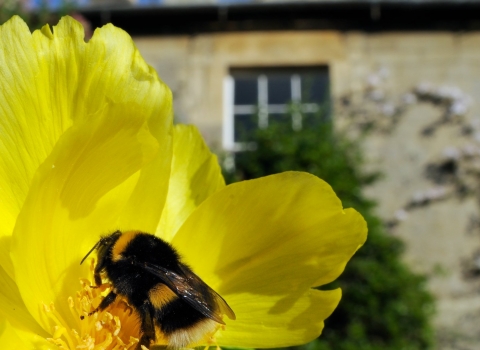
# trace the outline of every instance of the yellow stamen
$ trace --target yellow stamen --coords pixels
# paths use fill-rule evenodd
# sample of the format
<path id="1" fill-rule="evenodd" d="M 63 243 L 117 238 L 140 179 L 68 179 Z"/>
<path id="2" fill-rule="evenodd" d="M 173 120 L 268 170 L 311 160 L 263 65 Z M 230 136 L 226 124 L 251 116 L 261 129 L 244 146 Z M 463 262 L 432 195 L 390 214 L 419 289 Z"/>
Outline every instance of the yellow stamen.
<path id="1" fill-rule="evenodd" d="M 67 324 L 55 309 L 53 305 L 43 305 L 43 309 L 46 315 L 55 326 L 52 330 L 52 336 L 49 341 L 63 349 L 97 350 L 112 349 L 134 349 L 139 341 L 140 333 L 138 317 L 126 301 L 120 298 L 111 305 L 107 309 L 88 316 L 99 305 L 101 301 L 111 290 L 109 283 L 98 287 L 92 287 L 94 264 L 93 259 L 90 267 L 91 279 L 80 279 L 81 288 L 74 297 L 69 297 L 67 301 L 72 314 L 79 323 L 72 325 Z"/>
<path id="2" fill-rule="evenodd" d="M 120 297 L 105 310 L 90 314 L 96 309 L 103 299 L 112 289 L 111 285 L 107 283 L 97 287 L 92 285 L 95 264 L 93 258 L 90 267 L 91 279 L 80 279 L 80 289 L 74 297 L 70 296 L 67 300 L 73 319 L 77 320 L 77 324 L 67 324 L 52 304 L 43 306 L 44 313 L 54 325 L 52 331 L 52 337 L 47 339 L 61 349 L 98 350 L 132 350 L 136 348 L 140 337 L 140 321 L 137 313 L 125 300 Z M 189 347 L 198 346 L 208 344 L 204 350 L 208 350 L 209 346 L 217 343 L 214 336 L 218 329 L 224 329 L 223 325 L 217 324 L 214 328 L 208 331 L 197 344 L 190 344 Z M 159 328 L 156 328 L 156 345 L 169 345 L 169 337 L 162 333 Z M 220 350 L 217 344 L 217 350 Z"/>

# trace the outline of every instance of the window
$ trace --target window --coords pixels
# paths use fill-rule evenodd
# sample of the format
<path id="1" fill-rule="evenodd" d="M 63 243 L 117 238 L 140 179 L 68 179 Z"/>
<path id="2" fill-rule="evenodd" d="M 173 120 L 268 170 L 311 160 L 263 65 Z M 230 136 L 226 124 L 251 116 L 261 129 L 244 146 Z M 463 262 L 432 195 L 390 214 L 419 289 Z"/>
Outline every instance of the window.
<path id="1" fill-rule="evenodd" d="M 293 68 L 288 68 L 232 69 L 225 81 L 224 92 L 225 99 L 224 112 L 224 123 L 223 140 L 224 148 L 235 151 L 243 150 L 249 147 L 249 142 L 257 128 L 266 128 L 272 122 L 288 123 L 296 130 L 321 122 L 321 109 L 327 106 L 329 95 L 328 67 L 305 67 Z"/>

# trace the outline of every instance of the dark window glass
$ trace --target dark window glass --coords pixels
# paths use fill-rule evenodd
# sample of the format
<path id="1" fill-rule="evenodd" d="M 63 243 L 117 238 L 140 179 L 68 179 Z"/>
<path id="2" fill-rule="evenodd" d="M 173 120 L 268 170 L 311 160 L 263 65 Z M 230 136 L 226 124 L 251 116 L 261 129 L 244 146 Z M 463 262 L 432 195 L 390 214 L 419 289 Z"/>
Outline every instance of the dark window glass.
<path id="1" fill-rule="evenodd" d="M 268 104 L 286 104 L 291 101 L 291 79 L 289 74 L 270 74 L 267 76 L 268 80 Z"/>
<path id="2" fill-rule="evenodd" d="M 257 79 L 256 77 L 239 77 L 234 79 L 234 105 L 257 105 L 258 92 Z"/>
<path id="3" fill-rule="evenodd" d="M 329 84 L 328 77 L 325 71 L 325 74 L 321 74 L 309 73 L 301 75 L 302 101 L 302 102 L 307 103 L 324 103 L 328 97 Z"/>
<path id="4" fill-rule="evenodd" d="M 252 106 L 255 110 L 259 108 L 268 112 L 268 125 L 281 124 L 294 128 L 299 127 L 298 120 L 292 117 L 292 112 L 302 113 L 302 128 L 314 127 L 320 125 L 331 117 L 329 102 L 329 82 L 328 67 L 314 67 L 234 68 L 230 71 L 234 81 L 234 106 Z M 253 141 L 255 132 L 258 128 L 258 111 L 251 114 L 242 114 L 248 111 L 244 109 L 234 109 L 234 142 L 248 142 Z M 295 101 L 294 111 L 289 104 L 292 100 L 292 87 L 292 79 L 294 75 L 300 77 L 301 101 Z M 259 91 L 259 85 L 258 81 L 261 76 L 267 77 L 267 101 L 259 101 L 258 97 Z M 285 113 L 280 109 L 271 105 L 286 105 Z M 296 124 L 292 125 L 295 120 Z"/>
<path id="5" fill-rule="evenodd" d="M 256 115 L 234 115 L 234 142 L 245 142 L 252 141 L 255 131 L 258 127 L 258 121 Z"/>
<path id="6" fill-rule="evenodd" d="M 288 124 L 291 125 L 292 121 L 290 114 L 284 113 L 286 114 L 270 114 L 269 117 L 269 125 L 276 123 Z"/>

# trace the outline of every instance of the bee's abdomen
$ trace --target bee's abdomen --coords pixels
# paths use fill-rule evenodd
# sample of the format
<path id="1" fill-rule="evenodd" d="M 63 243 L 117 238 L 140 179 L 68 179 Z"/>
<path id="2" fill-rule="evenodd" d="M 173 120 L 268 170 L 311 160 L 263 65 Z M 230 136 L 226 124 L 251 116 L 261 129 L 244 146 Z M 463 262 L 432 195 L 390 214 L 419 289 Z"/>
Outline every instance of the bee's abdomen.
<path id="1" fill-rule="evenodd" d="M 148 297 L 150 302 L 156 310 L 160 310 L 166 306 L 174 300 L 178 298 L 176 294 L 164 284 L 158 283 L 149 290 Z"/>
<path id="2" fill-rule="evenodd" d="M 163 307 L 156 310 L 156 319 L 162 332 L 168 335 L 179 330 L 189 329 L 209 318 L 198 311 L 178 298 L 174 298 L 165 305 Z"/>

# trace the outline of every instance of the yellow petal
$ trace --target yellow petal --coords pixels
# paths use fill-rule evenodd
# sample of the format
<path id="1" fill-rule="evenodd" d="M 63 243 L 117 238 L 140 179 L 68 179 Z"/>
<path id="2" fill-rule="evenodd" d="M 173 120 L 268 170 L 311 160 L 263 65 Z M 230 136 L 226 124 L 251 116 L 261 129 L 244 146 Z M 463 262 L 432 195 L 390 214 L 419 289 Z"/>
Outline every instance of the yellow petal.
<path id="1" fill-rule="evenodd" d="M 170 118 L 159 119 L 156 125 L 150 125 L 150 130 L 157 141 L 159 149 L 154 159 L 148 164 L 141 169 L 138 180 L 125 208 L 120 216 L 120 220 L 118 226 L 126 230 L 131 229 L 140 230 L 146 232 L 155 232 L 158 226 L 167 197 L 172 154 L 172 131 Z M 167 99 L 171 100 L 170 95 Z M 168 134 L 164 133 L 167 129 Z"/>
<path id="2" fill-rule="evenodd" d="M 341 296 L 340 289 L 329 291 L 320 291 L 311 289 L 299 298 L 277 296 L 273 298 L 269 296 L 265 296 L 247 293 L 233 295 L 229 298 L 229 302 L 236 306 L 237 321 L 226 320 L 227 325 L 225 331 L 217 333 L 216 339 L 219 345 L 224 346 L 262 348 L 285 347 L 303 344 L 316 338 L 321 334 L 324 324 L 323 320 L 330 316 L 340 300 Z"/>
<path id="3" fill-rule="evenodd" d="M 167 199 L 157 231 L 157 235 L 168 241 L 171 240 L 179 228 L 194 209 L 207 198 L 217 191 L 225 186 L 225 183 L 216 156 L 210 152 L 199 132 L 195 126 L 177 125 L 174 128 L 174 145 L 172 167 Z"/>
<path id="4" fill-rule="evenodd" d="M 17 219 L 12 244 L 12 257 L 17 283 L 25 304 L 32 315 L 47 332 L 52 332 L 52 324 L 40 305 L 54 302 L 57 312 L 69 323 L 77 322 L 68 308 L 67 298 L 74 295 L 79 286 L 79 278 L 87 276 L 88 266 L 79 266 L 80 260 L 102 234 L 109 233 L 121 227 L 125 208 L 136 202 L 139 194 L 146 190 L 142 178 L 154 170 L 163 170 L 167 175 L 156 176 L 158 183 L 146 201 L 164 204 L 171 159 L 171 96 L 168 88 L 159 81 L 154 71 L 143 61 L 126 33 L 110 25 L 98 30 L 88 44 L 77 45 L 68 40 L 76 31 L 77 23 L 67 18 L 55 28 L 54 35 L 45 35 L 41 38 L 50 42 L 41 42 L 59 55 L 49 64 L 53 67 L 68 64 L 61 59 L 61 53 L 78 66 L 73 82 L 63 80 L 63 72 L 47 71 L 47 77 L 57 81 L 66 91 L 75 85 L 74 99 L 66 102 L 62 100 L 58 104 L 67 103 L 73 114 L 74 123 L 59 139 L 33 178 L 28 195 Z M 135 228 L 141 227 L 145 215 L 127 222 Z M 149 218 L 148 227 L 155 229 L 158 224 L 158 220 Z M 76 50 L 79 54 L 74 60 L 67 52 Z M 40 40 L 37 31 L 34 38 Z"/>
<path id="5" fill-rule="evenodd" d="M 8 320 L 0 318 L 0 342 L 2 349 L 13 350 L 20 349 L 18 350 L 25 349 L 29 349 L 28 345 L 21 339 L 15 331 L 13 327 L 6 321 Z"/>
<path id="6" fill-rule="evenodd" d="M 28 350 L 32 349 L 41 350 L 54 350 L 59 348 L 50 343 L 44 338 L 33 333 L 20 330 L 14 327 L 5 319 L 0 316 L 0 342 L 2 350 Z"/>
<path id="7" fill-rule="evenodd" d="M 291 289 L 306 290 L 311 287 L 330 282 L 337 274 L 330 274 L 343 266 L 366 239 L 366 225 L 361 215 L 351 209 L 344 211 L 339 200 L 329 185 L 312 175 L 298 172 L 288 172 L 234 184 L 214 194 L 198 207 L 182 226 L 172 242 L 187 262 L 194 267 L 197 274 L 222 290 L 229 292 L 246 284 L 259 283 L 257 288 L 264 288 L 265 292 L 272 291 L 282 293 Z M 288 273 L 289 283 L 285 284 L 281 282 Z M 269 288 L 269 283 L 276 283 L 275 288 Z"/>
<path id="8" fill-rule="evenodd" d="M 101 69 L 117 65 L 119 69 L 108 72 L 108 79 L 97 70 L 93 73 L 98 84 L 102 84 L 106 90 L 116 91 L 112 101 L 119 110 L 114 113 L 127 114 L 132 117 L 138 114 L 151 117 L 147 124 L 149 132 L 155 138 L 158 145 L 158 151 L 154 159 L 141 170 L 138 180 L 120 219 L 119 226 L 126 229 L 135 229 L 153 233 L 158 225 L 167 194 L 170 170 L 172 159 L 172 97 L 171 92 L 167 86 L 160 82 L 154 69 L 146 64 L 127 33 L 111 25 L 96 30 L 88 45 L 96 45 L 92 50 L 92 56 L 100 55 L 104 51 L 108 51 L 110 60 Z M 87 97 L 89 102 L 95 98 L 93 93 Z"/>
<path id="9" fill-rule="evenodd" d="M 121 213 L 133 190 L 131 179 L 137 179 L 135 172 L 155 154 L 157 143 L 141 126 L 132 122 L 131 118 L 123 119 L 118 117 L 111 119 L 96 127 L 92 124 L 76 125 L 63 135 L 50 155 L 41 167 L 32 181 L 32 186 L 17 220 L 13 236 L 12 253 L 16 279 L 25 304 L 36 320 L 47 330 L 51 329 L 41 317 L 41 303 L 49 304 L 54 301 L 58 311 L 63 315 L 70 315 L 66 303 L 68 296 L 72 296 L 79 287 L 79 278 L 87 276 L 87 266 L 78 266 L 81 258 L 101 235 L 113 231 L 117 228 Z"/>
<path id="10" fill-rule="evenodd" d="M 320 283 L 328 283 L 342 271 L 346 263 L 366 238 L 366 225 L 361 215 L 351 209 L 343 210 L 339 200 L 328 184 L 310 174 L 295 172 L 288 172 L 231 185 L 215 193 L 195 210 L 173 238 L 172 243 L 200 277 L 224 297 L 237 316 L 237 321 L 229 321 L 223 339 L 230 339 L 224 344 L 233 345 L 242 335 L 230 338 L 230 332 L 239 332 L 245 336 L 248 329 L 253 332 L 255 328 L 248 324 L 253 323 L 259 333 L 263 333 L 262 324 L 292 324 L 293 316 L 297 326 L 304 329 L 295 333 L 290 325 L 275 346 L 287 346 L 301 343 L 318 336 L 324 318 L 330 314 L 338 302 L 338 295 L 323 305 L 321 301 L 313 308 L 325 308 L 324 317 L 317 313 L 317 318 L 309 314 L 304 317 L 294 317 L 298 311 L 295 305 L 302 300 L 303 306 L 311 295 L 316 295 L 310 288 Z M 268 342 L 256 343 L 243 342 L 241 346 L 272 346 Z M 262 334 L 251 335 L 252 339 L 262 340 Z M 255 310 L 257 297 L 262 306 Z M 281 326 L 276 327 L 276 332 L 281 333 Z"/>
<path id="11" fill-rule="evenodd" d="M 47 335 L 30 314 L 26 308 L 21 298 L 20 293 L 16 284 L 0 266 L 0 285 L 2 286 L 0 290 L 0 317 L 2 317 L 9 320 L 9 323 L 14 325 L 20 329 L 45 336 Z"/>
<path id="12" fill-rule="evenodd" d="M 36 52 L 36 46 L 27 26 L 19 17 L 14 17 L 0 28 L 0 100 L 0 132 L 2 136 L 0 143 L 0 201 L 0 237 L 11 235 L 16 218 L 26 196 L 31 179 L 37 167 L 46 157 L 61 133 L 63 125 L 67 126 L 70 122 L 68 113 L 60 113 L 59 108 L 52 108 L 52 103 L 57 97 L 53 92 L 48 99 L 49 90 L 54 89 L 41 73 L 40 58 L 45 52 Z M 0 243 L 0 263 L 12 277 L 11 265 L 5 260 L 8 255 L 9 243 L 4 239 Z M 45 124 L 46 119 L 51 122 Z"/>
<path id="13" fill-rule="evenodd" d="M 11 235 L 16 218 L 25 198 L 33 176 L 39 165 L 45 160 L 64 131 L 74 123 L 97 119 L 101 115 L 108 114 L 113 117 L 118 113 L 124 115 L 142 113 L 153 116 L 167 116 L 149 121 L 148 125 L 157 141 L 164 156 L 155 165 L 156 170 L 161 170 L 160 174 L 168 174 L 170 165 L 170 129 L 171 99 L 169 89 L 159 82 L 154 70 L 143 61 L 129 36 L 123 31 L 110 25 L 98 30 L 87 45 L 83 39 L 83 29 L 79 23 L 68 17 L 63 18 L 55 28 L 54 34 L 47 26 L 31 34 L 21 19 L 15 17 L 0 28 L 0 130 L 2 137 L 0 144 L 0 215 L 0 238 Z M 0 263 L 13 278 L 11 264 L 4 258 L 9 249 L 9 241 L 0 239 Z M 167 184 L 165 176 L 160 175 L 157 187 L 165 194 Z M 140 183 L 132 196 L 132 202 L 142 189 Z M 163 206 L 164 199 L 156 197 L 155 205 Z M 149 226 L 155 228 L 158 222 L 158 216 L 154 226 L 151 222 Z"/>

